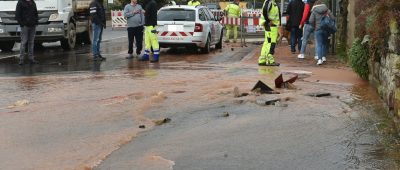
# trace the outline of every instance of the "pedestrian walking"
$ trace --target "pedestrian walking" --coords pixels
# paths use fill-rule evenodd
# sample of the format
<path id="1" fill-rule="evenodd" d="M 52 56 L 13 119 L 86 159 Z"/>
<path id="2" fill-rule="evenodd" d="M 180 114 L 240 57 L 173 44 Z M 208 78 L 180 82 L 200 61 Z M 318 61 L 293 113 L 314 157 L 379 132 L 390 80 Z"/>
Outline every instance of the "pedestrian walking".
<path id="1" fill-rule="evenodd" d="M 105 9 L 103 5 L 103 0 L 93 0 L 90 4 L 90 13 L 92 24 L 93 39 L 92 42 L 92 50 L 93 60 L 98 61 L 102 61 L 106 59 L 106 58 L 101 55 L 100 52 L 100 45 L 102 38 L 103 31 L 106 27 Z"/>
<path id="2" fill-rule="evenodd" d="M 299 27 L 303 14 L 304 6 L 304 2 L 303 4 L 302 0 L 292 0 L 288 5 L 286 13 L 287 13 L 289 17 L 286 28 L 290 31 L 290 39 L 291 51 L 293 55 L 296 51 L 296 44 L 298 47 L 298 51 L 302 50 L 301 49 L 301 45 L 302 31 Z"/>
<path id="3" fill-rule="evenodd" d="M 313 25 L 310 24 L 309 19 L 311 14 L 311 10 L 314 5 L 315 1 L 316 0 L 304 0 L 306 1 L 305 3 L 302 20 L 301 20 L 299 28 L 302 28 L 303 30 L 303 34 L 301 48 L 300 53 L 298 56 L 299 59 L 304 59 L 305 57 L 305 52 L 309 39 L 314 31 L 314 29 Z M 315 56 L 317 56 L 317 47 L 315 44 Z M 316 40 L 315 36 L 314 34 L 314 39 Z M 317 59 L 319 58 L 317 57 L 316 57 Z"/>
<path id="4" fill-rule="evenodd" d="M 142 50 L 143 38 L 144 22 L 145 20 L 144 15 L 144 11 L 141 5 L 137 4 L 137 0 L 131 0 L 131 3 L 126 5 L 124 9 L 124 17 L 127 18 L 127 23 L 128 29 L 127 27 L 128 37 L 128 55 L 125 59 L 132 59 L 133 57 L 133 43 L 135 39 L 136 41 L 136 56 L 140 56 Z"/>
<path id="5" fill-rule="evenodd" d="M 157 22 L 157 5 L 155 1 L 156 0 L 147 0 L 145 6 L 145 34 L 145 52 L 143 56 L 140 60 L 141 61 L 147 61 L 149 60 L 150 50 L 153 49 L 153 58 L 150 62 L 158 62 L 159 60 L 160 51 L 159 44 L 157 37 L 157 32 L 156 28 Z"/>
<path id="6" fill-rule="evenodd" d="M 33 0 L 19 0 L 16 7 L 16 11 L 15 18 L 17 21 L 19 25 L 19 27 L 17 31 L 20 31 L 21 42 L 20 47 L 20 52 L 19 59 L 20 57 L 19 65 L 24 65 L 26 47 L 27 49 L 29 62 L 32 64 L 36 64 L 39 62 L 38 61 L 34 59 L 34 42 L 36 31 L 36 27 L 38 24 L 38 13 L 35 1 Z"/>
<path id="7" fill-rule="evenodd" d="M 228 18 L 239 18 L 241 14 L 241 10 L 239 5 L 240 1 L 241 0 L 236 0 L 232 3 L 228 4 L 224 10 Z M 226 24 L 226 30 L 227 28 L 226 34 L 226 38 L 225 42 L 228 43 L 230 42 L 230 32 L 233 31 L 233 42 L 235 43 L 237 42 L 238 32 L 238 25 L 228 24 Z"/>
<path id="8" fill-rule="evenodd" d="M 314 25 L 317 42 L 316 41 L 317 47 L 317 57 L 318 55 L 317 65 L 321 65 L 322 63 L 326 61 L 326 57 L 328 50 L 328 42 L 329 34 L 327 30 L 321 29 L 320 22 L 321 24 L 321 19 L 325 16 L 329 16 L 329 17 L 334 19 L 334 17 L 331 12 L 328 8 L 323 2 L 322 0 L 317 0 L 314 7 L 313 7 L 311 11 L 312 11 L 310 18 L 310 24 Z"/>
<path id="9" fill-rule="evenodd" d="M 265 0 L 262 9 L 262 13 L 260 25 L 264 26 L 265 30 L 265 37 L 263 45 L 261 52 L 261 54 L 258 60 L 258 65 L 263 66 L 279 66 L 279 63 L 276 63 L 274 57 L 275 49 L 278 37 L 278 32 L 281 25 L 281 16 L 279 8 L 276 2 L 276 0 Z"/>

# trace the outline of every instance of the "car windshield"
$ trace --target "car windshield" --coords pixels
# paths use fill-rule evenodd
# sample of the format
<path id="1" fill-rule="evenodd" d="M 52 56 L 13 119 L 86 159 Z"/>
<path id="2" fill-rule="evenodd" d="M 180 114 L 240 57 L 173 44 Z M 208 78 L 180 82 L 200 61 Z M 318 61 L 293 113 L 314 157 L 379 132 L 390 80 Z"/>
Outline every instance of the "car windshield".
<path id="1" fill-rule="evenodd" d="M 164 9 L 160 10 L 157 16 L 159 22 L 160 21 L 195 21 L 195 10 L 178 8 L 172 8 L 170 9 Z"/>

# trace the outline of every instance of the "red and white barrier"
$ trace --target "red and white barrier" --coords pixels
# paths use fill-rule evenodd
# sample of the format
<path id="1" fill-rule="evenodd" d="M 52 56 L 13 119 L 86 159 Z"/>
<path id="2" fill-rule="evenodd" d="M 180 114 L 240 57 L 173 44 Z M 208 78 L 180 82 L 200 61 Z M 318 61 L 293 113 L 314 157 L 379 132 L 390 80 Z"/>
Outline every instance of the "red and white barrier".
<path id="1" fill-rule="evenodd" d="M 119 10 L 117 11 L 111 11 L 112 27 L 112 28 L 127 27 L 127 21 L 124 16 L 123 13 L 123 11 Z"/>
<path id="2" fill-rule="evenodd" d="M 237 26 L 241 25 L 241 18 L 224 17 L 223 17 L 221 21 L 221 24 L 226 25 L 237 25 Z"/>

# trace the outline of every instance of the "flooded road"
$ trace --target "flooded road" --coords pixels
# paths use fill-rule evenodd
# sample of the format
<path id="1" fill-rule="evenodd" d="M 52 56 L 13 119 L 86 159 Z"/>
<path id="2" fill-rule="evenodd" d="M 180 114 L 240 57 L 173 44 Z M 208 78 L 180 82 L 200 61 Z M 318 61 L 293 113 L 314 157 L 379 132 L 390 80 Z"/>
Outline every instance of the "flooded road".
<path id="1" fill-rule="evenodd" d="M 184 50 L 170 51 L 163 49 L 160 62 L 156 64 L 126 59 L 126 40 L 114 39 L 103 43 L 103 53 L 107 61 L 98 63 L 91 61 L 88 47 L 81 47 L 74 51 L 65 52 L 57 47 L 49 47 L 38 53 L 39 65 L 26 65 L 20 68 L 12 58 L 0 61 L 0 128 L 0 169 L 92 169 L 209 169 L 398 169 L 399 158 L 397 136 L 379 98 L 371 87 L 334 58 L 328 58 L 328 64 L 317 67 L 312 58 L 297 62 L 294 55 L 286 53 L 287 46 L 279 46 L 277 61 L 281 62 L 281 67 L 259 67 L 255 65 L 260 47 L 251 43 L 248 48 L 241 48 L 237 45 L 225 45 L 222 51 L 214 50 L 208 55 L 189 52 Z M 249 92 L 259 79 L 273 87 L 273 81 L 282 72 L 285 79 L 297 73 L 301 78 L 294 83 L 297 89 L 277 89 L 281 94 L 260 95 Z M 260 106 L 256 101 L 267 98 L 284 99 L 280 105 L 270 106 Z M 237 98 L 232 97 L 234 86 L 250 95 Z M 314 92 L 330 92 L 331 96 L 318 98 L 305 95 Z"/>

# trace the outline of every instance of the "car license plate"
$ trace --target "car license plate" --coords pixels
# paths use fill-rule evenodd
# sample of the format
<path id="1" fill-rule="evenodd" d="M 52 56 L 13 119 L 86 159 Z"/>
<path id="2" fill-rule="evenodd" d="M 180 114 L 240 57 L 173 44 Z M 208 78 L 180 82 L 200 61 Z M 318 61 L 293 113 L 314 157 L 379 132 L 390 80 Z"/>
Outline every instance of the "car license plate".
<path id="1" fill-rule="evenodd" d="M 17 27 L 16 28 L 16 32 L 21 32 L 21 27 L 19 26 Z"/>
<path id="2" fill-rule="evenodd" d="M 183 25 L 166 25 L 167 29 L 167 31 L 171 32 L 176 31 L 183 31 L 184 29 L 183 30 Z"/>

